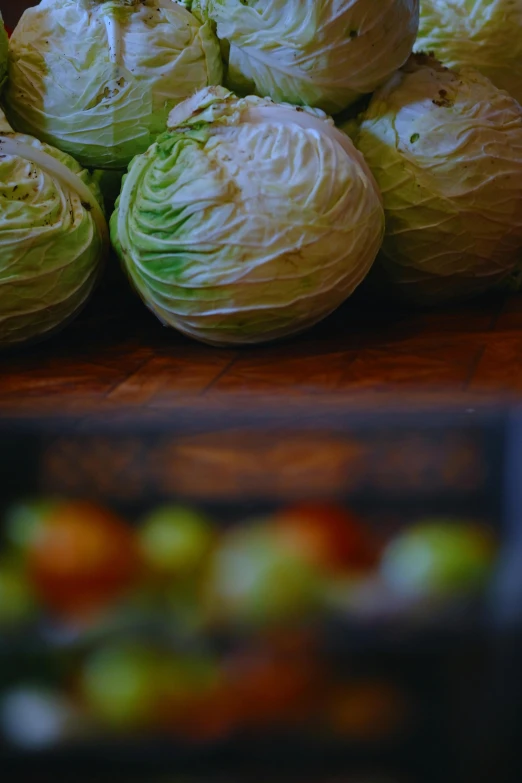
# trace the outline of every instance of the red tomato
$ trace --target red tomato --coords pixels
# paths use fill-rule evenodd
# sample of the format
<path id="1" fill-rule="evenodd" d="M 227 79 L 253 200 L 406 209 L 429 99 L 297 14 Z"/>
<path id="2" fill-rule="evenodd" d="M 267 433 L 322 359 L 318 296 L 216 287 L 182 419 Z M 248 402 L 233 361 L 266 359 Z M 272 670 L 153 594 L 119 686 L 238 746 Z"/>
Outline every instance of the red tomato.
<path id="1" fill-rule="evenodd" d="M 394 734 L 403 727 L 407 718 L 407 706 L 404 694 L 391 683 L 367 681 L 349 684 L 340 684 L 333 690 L 331 702 L 327 710 L 327 721 L 335 733 L 358 740 L 377 740 Z"/>
<path id="2" fill-rule="evenodd" d="M 379 546 L 373 535 L 353 513 L 337 505 L 314 502 L 310 502 L 289 507 L 278 513 L 275 518 L 275 523 L 279 533 L 283 535 L 294 551 L 301 552 L 306 559 L 334 571 L 362 572 L 376 567 L 379 557 Z"/>
<path id="3" fill-rule="evenodd" d="M 141 568 L 137 545 L 131 528 L 117 516 L 95 504 L 83 502 L 65 502 L 56 507 L 47 517 L 28 547 L 28 571 L 31 581 L 44 604 L 57 613 L 76 616 L 84 616 L 100 610 L 117 598 L 134 583 Z"/>
<path id="4" fill-rule="evenodd" d="M 218 661 L 205 657 L 180 658 L 172 656 L 163 666 L 161 696 L 156 707 L 156 720 L 158 728 L 167 730 L 178 736 L 200 741 L 216 738 L 227 734 L 232 726 L 232 715 L 230 711 L 230 701 L 224 688 L 225 684 Z"/>
<path id="5" fill-rule="evenodd" d="M 315 712 L 323 691 L 323 672 L 313 656 L 287 656 L 264 650 L 256 650 L 233 657 L 229 663 L 229 674 L 230 682 L 229 697 L 236 706 L 240 723 L 243 727 L 252 727 L 297 726 L 308 720 Z"/>
<path id="6" fill-rule="evenodd" d="M 237 724 L 236 707 L 229 697 L 228 691 L 223 688 L 217 688 L 207 694 L 195 697 L 187 707 L 184 721 L 179 733 L 180 735 L 199 742 L 206 742 L 221 739 L 231 735 Z"/>
<path id="7" fill-rule="evenodd" d="M 216 671 L 209 681 L 191 682 L 186 671 L 180 670 L 182 680 L 177 684 L 170 679 L 165 682 L 161 699 L 157 712 L 159 727 L 170 731 L 176 736 L 199 742 L 211 741 L 225 737 L 233 731 L 236 725 L 237 710 L 224 678 Z"/>

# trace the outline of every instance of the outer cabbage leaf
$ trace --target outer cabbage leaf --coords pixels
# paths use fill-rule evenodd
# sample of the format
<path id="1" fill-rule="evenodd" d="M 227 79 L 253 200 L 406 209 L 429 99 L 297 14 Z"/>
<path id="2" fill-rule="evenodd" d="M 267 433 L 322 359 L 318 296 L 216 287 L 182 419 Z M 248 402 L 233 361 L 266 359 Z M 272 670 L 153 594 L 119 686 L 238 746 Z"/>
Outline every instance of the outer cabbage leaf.
<path id="1" fill-rule="evenodd" d="M 93 168 L 124 168 L 135 154 L 145 151 L 164 129 L 169 112 L 174 106 L 201 87 L 222 81 L 222 63 L 219 45 L 209 22 L 202 24 L 184 8 L 169 0 L 44 0 L 39 5 L 26 11 L 14 32 L 10 44 L 9 84 L 6 93 L 6 111 L 11 124 L 18 130 L 31 133 L 73 155 L 84 165 Z"/>
<path id="2" fill-rule="evenodd" d="M 8 41 L 7 34 L 5 30 L 1 12 L 0 13 L 0 90 L 2 89 L 7 73 L 8 45 Z"/>
<path id="3" fill-rule="evenodd" d="M 516 101 L 476 71 L 464 70 L 458 75 L 431 58 L 417 55 L 383 87 L 373 97 L 355 136 L 356 145 L 364 155 L 382 191 L 386 217 L 386 235 L 376 269 L 387 282 L 394 281 L 401 294 L 417 302 L 434 302 L 473 295 L 492 287 L 515 270 L 522 253 L 522 109 Z"/>
<path id="4" fill-rule="evenodd" d="M 381 243 L 385 224 L 380 195 L 366 164 L 351 142 L 320 112 L 307 111 L 254 97 L 239 100 L 222 88 L 208 88 L 172 110 L 168 131 L 144 154 L 133 159 L 111 221 L 111 238 L 131 282 L 150 309 L 165 323 L 201 341 L 214 344 L 253 343 L 284 337 L 309 327 L 335 310 L 367 275 Z"/>
<path id="5" fill-rule="evenodd" d="M 456 68 L 464 66 L 475 68 L 493 81 L 496 86 L 509 92 L 522 103 L 522 0 L 421 0 L 421 17 L 418 40 L 415 48 L 420 51 L 432 52 L 449 67 Z"/>
<path id="6" fill-rule="evenodd" d="M 364 94 L 372 92 L 406 61 L 412 50 L 418 30 L 419 0 L 294 0 L 195 0 L 189 4 L 197 17 L 215 20 L 218 36 L 228 52 L 228 86 L 239 94 L 259 94 L 276 100 L 317 107 L 334 114 L 341 111 Z"/>
<path id="7" fill-rule="evenodd" d="M 87 300 L 100 274 L 103 258 L 109 247 L 107 224 L 100 206 L 101 195 L 87 171 L 68 155 L 40 142 L 33 137 L 14 133 L 0 112 L 0 347 L 4 348 L 48 335 L 73 317 Z"/>

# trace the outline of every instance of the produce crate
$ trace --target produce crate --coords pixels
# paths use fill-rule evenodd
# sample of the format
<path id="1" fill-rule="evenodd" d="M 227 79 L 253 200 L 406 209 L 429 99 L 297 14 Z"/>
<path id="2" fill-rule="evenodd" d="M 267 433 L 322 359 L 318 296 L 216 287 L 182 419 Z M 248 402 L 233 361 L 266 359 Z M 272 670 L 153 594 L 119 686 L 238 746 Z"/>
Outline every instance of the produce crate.
<path id="1" fill-rule="evenodd" d="M 103 504 L 134 523 L 157 504 L 180 502 L 206 512 L 225 533 L 251 520 L 270 519 L 274 513 L 297 502 L 332 503 L 357 515 L 374 534 L 389 541 L 420 519 L 470 520 L 493 528 L 500 547 L 487 588 L 463 603 L 451 600 L 442 609 L 365 605 L 357 611 L 318 612 L 303 625 L 270 628 L 270 640 L 287 645 L 285 666 L 294 670 L 313 665 L 328 674 L 329 692 L 340 697 L 329 706 L 330 724 L 319 710 L 305 725 L 271 721 L 207 736 L 162 731 L 123 733 L 96 730 L 31 746 L 15 742 L 5 725 L 0 754 L 2 768 L 22 780 L 61 779 L 149 780 L 166 776 L 283 779 L 386 781 L 496 780 L 513 780 L 520 690 L 516 667 L 522 616 L 522 580 L 518 573 L 522 547 L 520 470 L 521 426 L 517 412 L 496 409 L 391 411 L 295 410 L 229 412 L 225 423 L 221 412 L 184 409 L 166 419 L 25 419 L 0 422 L 0 467 L 3 516 L 13 503 L 31 497 L 81 498 Z M 40 682 L 55 684 L 87 650 L 123 640 L 162 646 L 169 654 L 228 656 L 264 644 L 267 628 L 230 626 L 199 637 L 197 642 L 173 632 L 172 617 L 148 609 L 125 623 L 102 625 L 86 634 L 72 634 L 37 621 L 2 634 L 0 692 Z"/>

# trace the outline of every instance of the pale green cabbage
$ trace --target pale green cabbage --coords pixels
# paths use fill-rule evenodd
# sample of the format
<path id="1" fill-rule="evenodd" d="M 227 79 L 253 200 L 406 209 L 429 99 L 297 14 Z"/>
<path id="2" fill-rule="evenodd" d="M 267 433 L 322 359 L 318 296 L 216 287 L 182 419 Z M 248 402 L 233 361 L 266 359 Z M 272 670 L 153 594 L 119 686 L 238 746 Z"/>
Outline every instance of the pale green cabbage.
<path id="1" fill-rule="evenodd" d="M 185 0 L 196 15 L 213 20 L 228 56 L 228 86 L 238 94 L 259 94 L 276 100 L 317 107 L 334 114 L 341 111 L 364 94 L 372 92 L 406 61 L 412 50 L 418 30 L 419 0 L 290 0 Z"/>
<path id="2" fill-rule="evenodd" d="M 10 45 L 9 82 L 5 97 L 7 117 L 17 130 L 33 134 L 71 154 L 83 165 L 93 168 L 124 168 L 135 154 L 145 151 L 164 128 L 170 109 L 200 88 L 222 80 L 222 63 L 219 45 L 209 23 L 202 24 L 184 8 L 169 0 L 43 0 L 39 5 L 26 11 L 13 34 Z"/>
<path id="3" fill-rule="evenodd" d="M 113 243 L 133 284 L 147 305 L 163 322 L 199 340 L 213 344 L 252 343 L 279 338 L 301 331 L 327 316 L 347 298 L 368 273 L 383 238 L 384 220 L 380 194 L 364 161 L 350 141 L 320 112 L 307 111 L 254 97 L 239 100 L 223 88 L 206 88 L 172 111 L 168 130 L 146 153 L 133 159 L 110 223 Z"/>
<path id="4" fill-rule="evenodd" d="M 2 88 L 6 77 L 7 71 L 8 45 L 8 38 L 4 26 L 1 11 L 0 12 L 0 91 Z"/>
<path id="5" fill-rule="evenodd" d="M 352 137 L 368 163 L 382 191 L 386 218 L 386 235 L 375 271 L 374 282 L 378 271 L 387 284 L 396 283 L 396 291 L 416 302 L 428 303 L 469 296 L 486 290 L 514 271 L 522 254 L 522 109 L 516 101 L 476 71 L 464 70 L 458 75 L 431 58 L 417 55 L 383 87 L 375 93 L 356 133 Z"/>
<path id="6" fill-rule="evenodd" d="M 99 276 L 109 245 L 108 229 L 100 205 L 101 195 L 86 171 L 68 155 L 29 136 L 14 133 L 0 112 L 0 347 L 4 348 L 29 340 L 45 337 L 74 316 L 87 300 Z"/>
<path id="7" fill-rule="evenodd" d="M 433 53 L 446 65 L 453 68 L 464 66 L 473 67 L 492 80 L 496 86 L 509 92 L 522 103 L 522 0 L 421 0 L 421 20 L 416 50 Z"/>

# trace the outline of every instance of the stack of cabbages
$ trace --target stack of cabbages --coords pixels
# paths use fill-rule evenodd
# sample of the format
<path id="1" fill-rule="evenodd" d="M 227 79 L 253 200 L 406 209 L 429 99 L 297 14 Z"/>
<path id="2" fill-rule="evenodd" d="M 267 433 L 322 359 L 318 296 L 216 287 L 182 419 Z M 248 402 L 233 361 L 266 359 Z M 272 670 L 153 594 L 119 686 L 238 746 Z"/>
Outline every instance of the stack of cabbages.
<path id="1" fill-rule="evenodd" d="M 297 333 L 330 315 L 364 280 L 370 300 L 399 298 L 420 305 L 468 298 L 514 279 L 522 265 L 522 107 L 522 0 L 420 0 L 388 0 L 47 0 L 25 12 L 11 39 L 7 66 L 5 37 L 0 24 L 0 84 L 7 73 L 0 124 L 0 345 L 4 347 L 47 336 L 77 313 L 98 281 L 111 242 L 134 289 L 163 323 L 203 342 L 220 345 L 264 342 Z"/>

